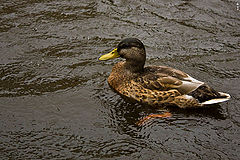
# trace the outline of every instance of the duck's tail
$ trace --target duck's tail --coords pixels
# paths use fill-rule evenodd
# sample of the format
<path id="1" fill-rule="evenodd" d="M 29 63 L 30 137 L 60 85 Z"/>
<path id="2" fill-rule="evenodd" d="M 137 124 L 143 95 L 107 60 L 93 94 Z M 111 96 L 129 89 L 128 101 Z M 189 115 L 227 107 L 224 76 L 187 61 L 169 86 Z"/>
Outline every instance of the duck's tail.
<path id="1" fill-rule="evenodd" d="M 229 100 L 231 96 L 229 94 L 221 92 L 218 92 L 213 89 L 212 88 L 205 84 L 202 85 L 194 91 L 190 93 L 191 96 L 198 100 L 201 105 L 206 105 L 219 103 Z"/>

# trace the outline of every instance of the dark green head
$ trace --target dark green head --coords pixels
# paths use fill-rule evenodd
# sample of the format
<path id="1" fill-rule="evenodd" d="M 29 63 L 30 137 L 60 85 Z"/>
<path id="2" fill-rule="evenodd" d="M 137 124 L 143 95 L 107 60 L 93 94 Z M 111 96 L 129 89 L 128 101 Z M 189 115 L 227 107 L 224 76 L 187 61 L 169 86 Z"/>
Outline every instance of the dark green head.
<path id="1" fill-rule="evenodd" d="M 145 64 L 146 56 L 145 48 L 143 44 L 139 39 L 135 38 L 125 38 L 127 39 L 123 39 L 114 50 L 107 54 L 100 57 L 99 60 L 106 60 L 115 58 L 120 57 L 126 59 L 126 63 L 125 64 L 126 68 L 127 68 L 133 72 L 137 72 L 143 70 L 144 64 Z"/>
<path id="2" fill-rule="evenodd" d="M 139 39 L 135 38 L 128 38 L 124 39 L 118 44 L 117 49 L 118 54 L 121 50 L 122 49 L 130 49 L 131 47 L 135 47 L 139 49 L 141 49 L 145 51 L 145 48 L 143 44 Z"/>

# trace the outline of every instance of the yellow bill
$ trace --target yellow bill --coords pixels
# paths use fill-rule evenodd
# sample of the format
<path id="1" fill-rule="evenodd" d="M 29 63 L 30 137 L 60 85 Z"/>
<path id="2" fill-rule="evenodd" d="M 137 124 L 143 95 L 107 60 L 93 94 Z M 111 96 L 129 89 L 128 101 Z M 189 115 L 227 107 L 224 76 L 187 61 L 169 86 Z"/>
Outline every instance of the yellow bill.
<path id="1" fill-rule="evenodd" d="M 111 51 L 111 52 L 101 56 L 99 59 L 100 60 L 107 60 L 116 58 L 120 56 L 117 51 L 117 48 L 116 48 Z"/>

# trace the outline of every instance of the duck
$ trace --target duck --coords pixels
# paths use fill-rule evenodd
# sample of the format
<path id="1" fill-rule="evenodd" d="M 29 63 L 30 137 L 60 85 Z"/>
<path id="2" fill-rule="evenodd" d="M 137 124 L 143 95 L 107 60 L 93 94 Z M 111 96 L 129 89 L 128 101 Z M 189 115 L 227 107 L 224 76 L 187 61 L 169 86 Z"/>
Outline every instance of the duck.
<path id="1" fill-rule="evenodd" d="M 116 58 L 122 58 L 126 60 L 118 62 L 114 65 L 110 74 L 107 80 L 110 87 L 119 94 L 125 98 L 135 101 L 142 104 L 146 104 L 152 106 L 176 106 L 183 109 L 190 108 L 199 108 L 213 104 L 224 102 L 230 99 L 231 96 L 229 94 L 217 91 L 204 82 L 203 82 L 192 77 L 186 73 L 180 70 L 171 67 L 165 66 L 157 66 L 155 65 L 145 66 L 146 58 L 146 52 L 144 44 L 140 40 L 136 38 L 124 38 L 117 46 L 117 47 L 110 52 L 99 57 L 99 61 L 104 61 Z"/>

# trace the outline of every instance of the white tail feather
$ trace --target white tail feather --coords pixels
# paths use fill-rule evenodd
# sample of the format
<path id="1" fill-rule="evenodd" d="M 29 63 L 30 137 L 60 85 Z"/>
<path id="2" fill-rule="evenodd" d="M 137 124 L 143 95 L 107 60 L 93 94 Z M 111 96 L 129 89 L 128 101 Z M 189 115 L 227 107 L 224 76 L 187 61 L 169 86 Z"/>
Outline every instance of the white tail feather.
<path id="1" fill-rule="evenodd" d="M 220 95 L 224 97 L 222 98 L 217 98 L 206 101 L 200 104 L 205 105 L 214 104 L 223 102 L 228 101 L 231 97 L 229 94 L 221 92 L 219 92 Z"/>

